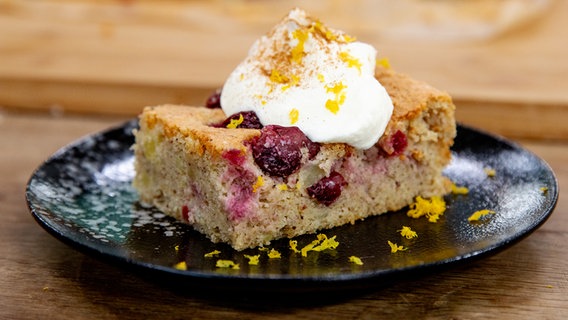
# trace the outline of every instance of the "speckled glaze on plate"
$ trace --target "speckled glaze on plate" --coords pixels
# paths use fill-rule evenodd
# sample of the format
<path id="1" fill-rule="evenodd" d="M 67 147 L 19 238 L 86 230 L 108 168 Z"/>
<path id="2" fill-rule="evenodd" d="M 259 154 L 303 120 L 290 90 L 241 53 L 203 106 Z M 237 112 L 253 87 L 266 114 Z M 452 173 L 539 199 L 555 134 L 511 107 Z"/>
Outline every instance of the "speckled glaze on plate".
<path id="1" fill-rule="evenodd" d="M 40 225 L 57 238 L 81 251 L 144 272 L 152 277 L 214 288 L 238 288 L 242 290 L 281 291 L 339 290 L 347 288 L 372 286 L 397 277 L 465 262 L 494 253 L 514 243 L 538 228 L 550 215 L 557 201 L 558 191 L 556 178 L 547 164 L 533 154 L 506 140 L 459 125 L 458 134 L 452 150 L 454 158 L 444 173 L 458 185 L 469 187 L 469 195 L 446 195 L 447 211 L 438 223 L 406 217 L 405 210 L 366 219 L 355 224 L 322 231 L 327 237 L 335 236 L 340 245 L 336 249 L 308 253 L 306 258 L 290 250 L 287 239 L 276 241 L 270 247 L 281 252 L 281 259 L 269 259 L 265 251 L 254 249 L 238 252 L 223 244 L 215 244 L 189 227 L 152 208 L 141 205 L 131 183 L 133 176 L 132 131 L 136 126 L 136 119 L 122 126 L 84 138 L 60 150 L 37 169 L 29 180 L 26 192 L 27 202 L 32 214 Z M 497 212 L 481 222 L 468 222 L 467 218 L 479 209 L 489 209 Z M 410 240 L 400 237 L 401 226 L 409 226 L 418 233 L 418 237 Z M 218 259 L 232 260 L 241 267 L 237 270 L 215 267 Z M 297 237 L 299 249 L 315 239 L 315 234 Z M 391 253 L 387 241 L 403 245 L 408 250 Z M 260 255 L 259 265 L 249 265 L 245 255 Z M 357 265 L 349 261 L 350 255 L 359 257 L 364 265 Z M 203 255 L 214 250 L 222 252 L 216 257 L 208 258 Z M 186 261 L 187 270 L 175 269 L 175 264 Z M 487 176 L 486 168 L 495 169 L 495 177 Z"/>

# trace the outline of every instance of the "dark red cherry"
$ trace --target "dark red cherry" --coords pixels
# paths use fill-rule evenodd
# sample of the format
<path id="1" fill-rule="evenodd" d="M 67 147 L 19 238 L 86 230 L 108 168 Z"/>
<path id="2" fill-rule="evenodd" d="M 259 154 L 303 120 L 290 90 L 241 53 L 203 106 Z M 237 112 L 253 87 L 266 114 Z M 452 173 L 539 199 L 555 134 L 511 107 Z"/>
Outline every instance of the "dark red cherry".
<path id="1" fill-rule="evenodd" d="M 307 148 L 310 156 L 315 156 L 319 150 L 319 145 L 315 144 L 309 140 L 299 128 L 295 127 L 284 127 L 276 125 L 268 125 L 261 130 L 261 135 L 252 142 L 252 150 L 254 159 L 258 166 L 265 172 L 272 176 L 287 177 L 298 169 L 301 164 L 302 155 L 301 148 Z"/>
<path id="2" fill-rule="evenodd" d="M 407 137 L 404 133 L 399 130 L 391 137 L 391 142 L 393 149 L 393 153 L 390 155 L 399 155 L 403 153 L 406 148 L 408 144 Z"/>
<path id="3" fill-rule="evenodd" d="M 327 206 L 331 205 L 341 194 L 344 186 L 348 184 L 347 183 L 342 175 L 336 171 L 332 171 L 329 176 L 321 179 L 313 185 L 307 188 L 307 192 L 309 196 L 315 199 L 319 202 Z"/>
<path id="4" fill-rule="evenodd" d="M 222 157 L 228 160 L 232 164 L 237 166 L 241 166 L 245 163 L 246 159 L 245 155 L 242 150 L 234 149 L 229 149 L 231 150 L 227 150 L 222 153 Z"/>
<path id="5" fill-rule="evenodd" d="M 183 221 L 188 222 L 189 222 L 189 209 L 187 205 L 183 205 L 182 208 L 182 217 Z"/>
<path id="6" fill-rule="evenodd" d="M 381 148 L 379 150 L 379 154 L 386 156 L 396 156 L 402 154 L 405 150 L 408 144 L 407 137 L 402 131 L 398 130 L 388 138 L 387 141 L 380 144 Z"/>
<path id="7" fill-rule="evenodd" d="M 221 89 L 217 89 L 215 92 L 210 95 L 206 101 L 205 106 L 208 108 L 212 109 L 217 108 L 221 108 L 220 99 L 221 93 Z"/>

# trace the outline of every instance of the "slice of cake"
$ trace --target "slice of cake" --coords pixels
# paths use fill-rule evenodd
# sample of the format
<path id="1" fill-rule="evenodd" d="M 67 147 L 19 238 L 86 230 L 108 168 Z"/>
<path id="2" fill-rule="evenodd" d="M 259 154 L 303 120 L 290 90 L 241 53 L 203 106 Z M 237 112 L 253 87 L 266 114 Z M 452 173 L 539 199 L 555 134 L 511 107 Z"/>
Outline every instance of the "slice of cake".
<path id="1" fill-rule="evenodd" d="M 425 84 L 385 69 L 378 69 L 377 76 L 393 100 L 394 110 L 385 132 L 376 145 L 363 151 L 342 143 L 320 144 L 317 154 L 310 156 L 309 148 L 299 143 L 301 156 L 300 166 L 287 176 L 284 167 L 281 174 L 273 175 L 266 173 L 256 162 L 252 150 L 266 129 L 219 128 L 215 125 L 224 121 L 227 117 L 221 109 L 167 105 L 146 108 L 140 118 L 140 128 L 136 133 L 136 175 L 134 183 L 142 201 L 153 204 L 166 213 L 188 223 L 215 242 L 227 242 L 238 250 L 267 244 L 273 239 L 291 237 L 353 222 L 366 217 L 400 209 L 410 204 L 416 196 L 427 197 L 444 194 L 448 189 L 442 170 L 450 160 L 450 148 L 455 134 L 454 107 L 448 95 Z M 291 162 L 283 155 L 283 163 Z"/>
<path id="2" fill-rule="evenodd" d="M 154 205 L 165 213 L 189 224 L 215 242 L 226 242 L 237 250 L 269 244 L 271 240 L 300 235 L 357 221 L 366 217 L 400 209 L 412 203 L 415 197 L 441 196 L 449 190 L 449 183 L 442 175 L 442 170 L 450 161 L 450 150 L 455 134 L 454 106 L 447 94 L 382 66 L 375 69 L 375 61 L 360 53 L 361 45 L 353 42 L 344 34 L 327 28 L 296 9 L 279 26 L 253 46 L 246 61 L 235 70 L 223 88 L 221 109 L 168 105 L 145 108 L 140 117 L 140 128 L 136 131 L 134 184 L 142 201 Z M 328 56 L 309 62 L 311 52 L 320 44 Z M 279 47 L 272 40 L 276 37 L 289 41 Z M 324 59 L 338 58 L 332 69 Z M 321 69 L 315 69 L 318 60 L 323 62 Z"/>

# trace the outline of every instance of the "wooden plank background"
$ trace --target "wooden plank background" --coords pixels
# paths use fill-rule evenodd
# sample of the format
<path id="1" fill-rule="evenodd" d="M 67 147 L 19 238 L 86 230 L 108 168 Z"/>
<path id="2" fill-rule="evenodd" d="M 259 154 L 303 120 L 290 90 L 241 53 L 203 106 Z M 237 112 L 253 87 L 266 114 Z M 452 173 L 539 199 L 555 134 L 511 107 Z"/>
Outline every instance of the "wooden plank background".
<path id="1" fill-rule="evenodd" d="M 377 48 L 381 57 L 388 57 L 394 68 L 449 92 L 458 104 L 458 121 L 510 136 L 542 138 L 568 138 L 568 53 L 566 34 L 568 27 L 568 1 L 526 0 L 525 10 L 507 9 L 510 14 L 517 12 L 514 23 L 502 17 L 498 7 L 487 5 L 494 0 L 476 0 L 481 7 L 471 7 L 466 0 L 457 7 L 441 10 L 440 4 L 449 1 L 396 1 L 348 1 L 285 2 L 261 1 L 86 1 L 53 0 L 33 1 L 0 0 L 0 107 L 22 110 L 49 110 L 56 113 L 71 112 L 135 115 L 146 105 L 169 103 L 201 104 L 212 90 L 222 85 L 225 78 L 244 56 L 254 40 L 263 34 L 294 6 L 299 5 L 331 26 L 342 29 Z M 411 21 L 421 23 L 420 28 L 408 29 Z M 501 0 L 503 4 L 521 0 Z M 448 34 L 442 30 L 456 30 Z"/>

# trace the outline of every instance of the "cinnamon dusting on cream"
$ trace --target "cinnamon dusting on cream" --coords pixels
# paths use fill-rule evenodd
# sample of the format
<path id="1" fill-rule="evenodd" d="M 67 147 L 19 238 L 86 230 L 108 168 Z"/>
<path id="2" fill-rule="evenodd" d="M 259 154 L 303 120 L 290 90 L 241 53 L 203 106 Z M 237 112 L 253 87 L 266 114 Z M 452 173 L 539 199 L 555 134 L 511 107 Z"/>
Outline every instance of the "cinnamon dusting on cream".
<path id="1" fill-rule="evenodd" d="M 360 149 L 367 149 L 374 145 L 383 134 L 393 112 L 392 101 L 384 88 L 375 77 L 376 50 L 370 45 L 360 42 L 343 32 L 327 27 L 320 21 L 310 16 L 300 9 L 294 9 L 268 33 L 253 44 L 246 59 L 236 68 L 226 81 L 221 94 L 221 106 L 226 114 L 234 114 L 245 111 L 254 111 L 263 125 L 297 126 L 311 141 L 326 143 L 345 143 Z"/>

